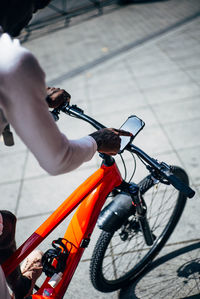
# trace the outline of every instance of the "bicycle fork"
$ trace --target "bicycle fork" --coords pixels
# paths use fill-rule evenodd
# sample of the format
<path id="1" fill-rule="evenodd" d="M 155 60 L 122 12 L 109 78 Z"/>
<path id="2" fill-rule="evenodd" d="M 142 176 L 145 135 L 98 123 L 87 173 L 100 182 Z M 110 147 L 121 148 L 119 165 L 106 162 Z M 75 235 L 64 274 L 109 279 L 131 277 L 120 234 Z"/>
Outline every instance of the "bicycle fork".
<path id="1" fill-rule="evenodd" d="M 149 223 L 147 219 L 147 208 L 144 200 L 140 192 L 139 186 L 133 183 L 129 183 L 128 186 L 128 191 L 130 195 L 132 200 L 132 204 L 134 205 L 136 212 L 136 217 L 139 223 L 141 231 L 142 231 L 145 241 L 148 246 L 151 246 L 153 243 L 155 239 L 155 236 L 153 235 L 149 226 Z"/>
<path id="2" fill-rule="evenodd" d="M 114 200 L 107 205 L 101 212 L 97 222 L 100 229 L 111 233 L 116 231 L 122 227 L 126 222 L 126 221 L 130 216 L 135 215 L 138 225 L 135 226 L 136 230 L 140 229 L 142 231 L 145 241 L 148 246 L 152 245 L 156 237 L 151 232 L 147 218 L 147 208 L 144 200 L 140 192 L 139 186 L 133 183 L 129 183 L 123 182 L 120 187 L 121 192 L 114 196 Z M 127 235 L 122 233 L 120 237 L 126 239 Z"/>

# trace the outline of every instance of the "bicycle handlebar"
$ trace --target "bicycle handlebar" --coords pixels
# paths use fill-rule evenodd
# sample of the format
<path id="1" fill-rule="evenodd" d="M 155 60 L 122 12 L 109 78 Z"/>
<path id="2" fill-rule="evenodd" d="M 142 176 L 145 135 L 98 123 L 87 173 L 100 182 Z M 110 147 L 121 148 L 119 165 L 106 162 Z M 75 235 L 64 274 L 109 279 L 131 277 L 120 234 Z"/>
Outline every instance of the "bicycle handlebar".
<path id="1" fill-rule="evenodd" d="M 175 176 L 171 173 L 167 173 L 169 174 L 165 174 L 166 179 L 178 190 L 184 194 L 188 197 L 191 198 L 195 195 L 195 191 L 193 190 L 188 186 L 183 183 Z"/>
<path id="2" fill-rule="evenodd" d="M 167 164 L 163 162 L 159 163 L 158 161 L 154 159 L 149 156 L 139 148 L 132 144 L 127 148 L 132 152 L 135 153 L 139 156 L 145 161 L 152 167 L 158 171 L 164 178 L 178 190 L 184 194 L 188 197 L 191 198 L 195 195 L 195 191 L 193 190 L 188 186 L 180 181 L 176 176 L 175 177 L 171 171 L 171 168 Z"/>
<path id="3" fill-rule="evenodd" d="M 83 120 L 89 123 L 95 128 L 98 130 L 101 129 L 106 128 L 106 127 L 94 119 L 89 116 L 83 113 L 85 112 L 76 105 L 69 106 L 71 105 L 67 104 L 60 107 L 56 108 L 51 112 L 56 122 L 59 118 L 59 116 L 58 116 L 61 110 L 64 113 L 69 115 Z"/>
<path id="4" fill-rule="evenodd" d="M 145 161 L 152 167 L 158 171 L 164 178 L 178 190 L 187 196 L 187 197 L 192 198 L 195 194 L 194 190 L 193 190 L 188 186 L 183 183 L 175 176 L 172 174 L 170 166 L 163 162 L 160 163 L 156 160 L 147 155 L 146 153 L 139 148 L 132 144 L 128 144 L 128 146 L 124 149 L 128 151 L 136 154 Z M 71 116 L 81 119 L 89 123 L 95 128 L 98 130 L 106 127 L 94 119 L 83 113 L 85 112 L 76 105 L 72 105 L 71 107 L 68 103 L 60 107 L 56 108 L 52 111 L 51 112 L 56 122 L 59 118 L 59 115 L 60 111 Z"/>

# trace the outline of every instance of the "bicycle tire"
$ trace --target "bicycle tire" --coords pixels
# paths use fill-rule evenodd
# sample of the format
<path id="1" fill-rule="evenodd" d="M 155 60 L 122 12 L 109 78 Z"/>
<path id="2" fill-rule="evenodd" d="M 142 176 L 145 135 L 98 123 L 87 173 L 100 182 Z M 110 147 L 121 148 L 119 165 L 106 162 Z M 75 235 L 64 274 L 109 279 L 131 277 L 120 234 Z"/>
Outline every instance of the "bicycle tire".
<path id="1" fill-rule="evenodd" d="M 96 289 L 102 292 L 111 292 L 123 287 L 131 281 L 135 280 L 144 272 L 147 267 L 163 247 L 169 238 L 177 224 L 183 212 L 187 198 L 172 186 L 158 183 L 167 189 L 174 190 L 177 192 L 177 198 L 175 200 L 172 192 L 170 196 L 166 191 L 153 191 L 154 199 L 148 200 L 148 194 L 155 185 L 151 177 L 152 176 L 146 176 L 139 184 L 141 192 L 148 207 L 147 211 L 147 215 L 152 233 L 156 235 L 156 239 L 154 243 L 150 248 L 146 246 L 141 232 L 139 232 L 128 239 L 124 241 L 121 240 L 119 234 L 122 227 L 113 233 L 102 231 L 93 251 L 90 266 L 90 278 L 93 285 Z M 185 171 L 179 167 L 173 166 L 173 173 L 178 177 L 186 184 L 188 184 L 188 177 Z M 172 204 L 172 208 L 162 211 L 161 209 L 170 202 Z M 159 234 L 160 224 L 164 225 Z M 168 201 L 164 200 L 164 196 L 168 195 Z M 156 205 L 152 206 L 156 196 Z M 133 258 L 137 258 L 135 264 L 133 262 Z M 125 270 L 119 270 L 122 265 Z M 119 243 L 115 241 L 119 238 Z M 135 247 L 139 245 L 139 249 Z M 129 247 L 132 251 L 129 252 Z M 157 210 L 160 209 L 161 213 Z M 129 221 L 130 217 L 126 220 Z M 163 222 L 159 223 L 158 220 Z M 163 220 L 167 217 L 167 220 Z"/>

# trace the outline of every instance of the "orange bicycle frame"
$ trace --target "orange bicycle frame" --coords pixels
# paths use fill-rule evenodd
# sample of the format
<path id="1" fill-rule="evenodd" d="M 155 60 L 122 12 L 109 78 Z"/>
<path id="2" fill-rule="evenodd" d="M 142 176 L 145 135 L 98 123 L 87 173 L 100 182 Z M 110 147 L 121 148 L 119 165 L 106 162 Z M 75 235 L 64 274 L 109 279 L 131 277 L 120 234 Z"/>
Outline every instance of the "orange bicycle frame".
<path id="1" fill-rule="evenodd" d="M 102 207 L 109 193 L 116 187 L 120 185 L 122 181 L 121 175 L 115 163 L 111 166 L 105 166 L 104 164 L 75 190 L 54 212 L 16 251 L 2 266 L 6 276 L 10 274 L 20 263 L 31 252 L 68 216 L 79 204 L 79 206 L 72 219 L 65 233 L 64 238 L 73 244 L 67 260 L 65 269 L 61 280 L 53 290 L 53 294 L 49 298 L 62 298 L 65 293 L 80 260 L 86 246 L 89 242 L 91 235 Z M 47 277 L 42 285 L 35 295 L 32 295 L 32 299 L 47 298 L 42 295 L 44 290 L 49 288 L 48 282 L 51 277 Z"/>

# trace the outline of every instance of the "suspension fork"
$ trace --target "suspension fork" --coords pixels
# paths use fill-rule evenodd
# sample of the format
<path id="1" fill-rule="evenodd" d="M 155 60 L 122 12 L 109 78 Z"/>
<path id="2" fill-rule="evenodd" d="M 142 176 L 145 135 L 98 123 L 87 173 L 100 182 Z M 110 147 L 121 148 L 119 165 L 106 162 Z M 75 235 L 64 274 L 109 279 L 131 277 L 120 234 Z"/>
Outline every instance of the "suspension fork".
<path id="1" fill-rule="evenodd" d="M 140 191 L 139 186 L 133 183 L 129 183 L 128 186 L 128 191 L 130 195 L 132 200 L 132 204 L 135 206 L 136 212 L 136 216 L 137 218 L 142 232 L 146 243 L 149 247 L 150 246 L 154 243 L 155 238 L 150 229 L 149 223 L 147 219 L 147 208 L 144 200 L 142 196 Z"/>

